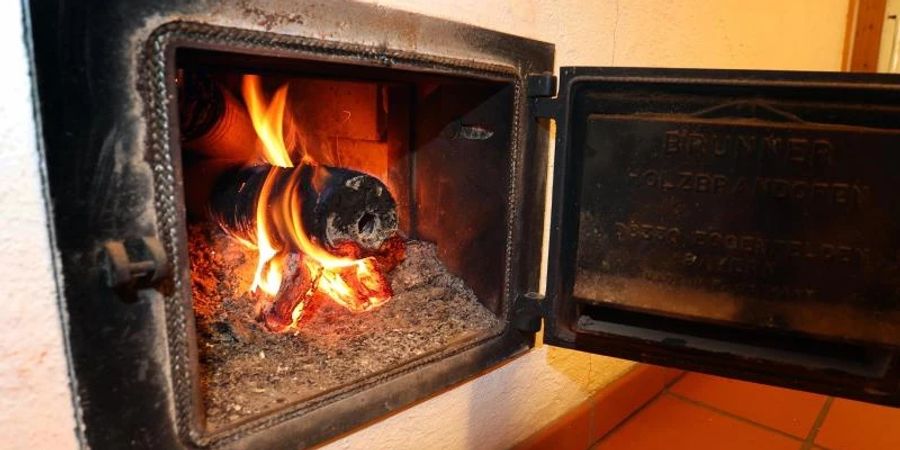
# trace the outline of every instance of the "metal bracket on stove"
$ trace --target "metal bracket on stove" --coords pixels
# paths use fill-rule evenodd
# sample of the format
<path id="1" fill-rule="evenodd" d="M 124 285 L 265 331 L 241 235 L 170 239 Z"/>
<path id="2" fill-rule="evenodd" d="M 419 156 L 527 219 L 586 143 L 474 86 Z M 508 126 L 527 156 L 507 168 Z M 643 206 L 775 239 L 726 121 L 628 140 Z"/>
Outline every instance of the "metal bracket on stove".
<path id="1" fill-rule="evenodd" d="M 556 117 L 558 110 L 558 103 L 554 97 L 557 90 L 557 77 L 551 73 L 546 72 L 541 74 L 528 75 L 526 79 L 526 96 L 533 102 L 532 107 L 532 113 L 535 118 L 552 118 Z"/>
<path id="2" fill-rule="evenodd" d="M 543 312 L 541 307 L 541 303 L 544 299 L 543 295 L 537 293 L 529 292 L 530 293 L 520 294 L 516 300 L 513 313 L 512 325 L 520 331 L 530 333 L 536 333 L 540 331 L 543 318 Z"/>

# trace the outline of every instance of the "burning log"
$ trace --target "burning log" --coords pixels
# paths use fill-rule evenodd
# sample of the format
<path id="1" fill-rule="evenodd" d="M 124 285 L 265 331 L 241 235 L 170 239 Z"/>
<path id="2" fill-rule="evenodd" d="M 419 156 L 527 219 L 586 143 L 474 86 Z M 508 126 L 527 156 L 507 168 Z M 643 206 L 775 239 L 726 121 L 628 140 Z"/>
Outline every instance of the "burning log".
<path id="1" fill-rule="evenodd" d="M 257 200 L 270 171 L 276 171 L 268 207 L 274 214 L 291 184 L 295 184 L 302 210 L 303 228 L 325 248 L 337 255 L 345 242 L 351 242 L 363 250 L 361 257 L 379 252 L 383 244 L 398 233 L 396 203 L 386 186 L 376 178 L 360 172 L 347 169 L 308 165 L 287 169 L 268 166 L 255 166 L 232 171 L 221 176 L 217 182 L 210 203 L 211 212 L 224 228 L 237 237 L 250 241 L 255 240 L 257 213 Z M 286 220 L 273 220 L 279 240 L 290 244 L 295 231 Z"/>
<path id="2" fill-rule="evenodd" d="M 303 265 L 303 255 L 298 253 L 289 255 L 285 269 L 285 276 L 278 292 L 271 303 L 262 312 L 261 318 L 267 329 L 271 331 L 280 332 L 296 325 L 303 316 L 307 305 L 315 291 L 315 281 Z"/>
<path id="3" fill-rule="evenodd" d="M 374 177 L 348 169 L 330 168 L 328 179 L 319 195 L 313 215 L 315 219 L 312 228 L 313 234 L 320 237 L 325 245 L 332 249 L 336 248 L 343 242 L 348 241 L 358 244 L 366 251 L 378 251 L 384 242 L 395 235 L 398 227 L 396 205 L 395 201 L 383 183 Z"/>
<path id="4" fill-rule="evenodd" d="M 211 181 L 210 175 L 216 174 L 209 193 L 209 212 L 224 229 L 257 254 L 257 263 L 250 291 L 258 293 L 259 318 L 269 330 L 281 332 L 296 328 L 308 305 L 317 297 L 329 299 L 354 313 L 372 310 L 387 302 L 393 294 L 385 274 L 389 267 L 402 260 L 406 249 L 398 234 L 396 203 L 385 185 L 375 177 L 353 170 L 319 165 L 307 154 L 303 154 L 299 167 L 284 140 L 285 109 L 287 85 L 281 86 L 269 100 L 266 96 L 259 75 L 244 75 L 242 83 L 242 91 L 252 126 L 262 144 L 261 156 L 269 165 L 247 167 L 242 163 L 232 169 L 203 171 L 202 163 L 190 173 L 200 174 L 199 181 Z"/>
<path id="5" fill-rule="evenodd" d="M 209 207 L 221 226 L 234 236 L 256 246 L 260 254 L 273 249 L 258 267 L 258 278 L 265 293 L 260 294 L 260 319 L 269 331 L 282 332 L 296 328 L 307 307 L 320 298 L 328 298 L 352 312 L 368 311 L 388 301 L 393 293 L 384 275 L 403 259 L 405 249 L 404 240 L 397 234 L 396 205 L 386 187 L 374 177 L 354 171 L 305 164 L 294 168 L 255 166 L 229 172 L 220 177 Z M 262 234 L 266 241 L 259 242 Z M 264 229 L 261 234 L 260 220 Z"/>
<path id="6" fill-rule="evenodd" d="M 363 260 L 359 264 L 338 269 L 334 271 L 328 271 L 311 261 L 303 253 L 293 253 L 288 256 L 284 269 L 284 275 L 278 293 L 263 306 L 260 318 L 268 330 L 275 332 L 283 332 L 296 327 L 309 309 L 314 308 L 322 296 L 326 296 L 352 312 L 363 312 L 378 307 L 393 294 L 388 281 L 380 275 L 394 269 L 405 257 L 406 244 L 398 235 L 386 240 L 376 254 Z M 341 246 L 341 252 L 354 257 L 359 254 L 359 248 L 346 240 Z M 338 284 L 344 284 L 348 289 L 334 289 Z"/>

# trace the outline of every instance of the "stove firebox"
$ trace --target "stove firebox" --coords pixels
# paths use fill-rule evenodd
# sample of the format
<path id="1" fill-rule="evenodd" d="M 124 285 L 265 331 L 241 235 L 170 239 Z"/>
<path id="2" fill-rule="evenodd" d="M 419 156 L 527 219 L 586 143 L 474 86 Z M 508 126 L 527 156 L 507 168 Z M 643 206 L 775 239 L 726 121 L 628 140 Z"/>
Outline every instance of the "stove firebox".
<path id="1" fill-rule="evenodd" d="M 496 119 L 512 116 L 514 84 L 499 81 L 428 75 L 337 65 L 259 61 L 247 66 L 238 55 L 187 50 L 176 52 L 177 101 L 187 222 L 192 304 L 198 334 L 199 376 L 207 423 L 212 430 L 294 403 L 350 389 L 354 383 L 453 346 L 464 345 L 502 333 L 504 243 L 511 123 Z"/>

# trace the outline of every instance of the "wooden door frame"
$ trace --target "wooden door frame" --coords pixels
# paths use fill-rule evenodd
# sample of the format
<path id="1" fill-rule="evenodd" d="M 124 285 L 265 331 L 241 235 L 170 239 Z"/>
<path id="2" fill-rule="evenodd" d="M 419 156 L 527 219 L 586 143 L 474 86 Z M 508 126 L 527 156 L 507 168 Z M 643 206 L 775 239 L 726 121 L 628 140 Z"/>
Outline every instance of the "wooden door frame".
<path id="1" fill-rule="evenodd" d="M 880 46 L 887 0 L 850 0 L 848 9 L 842 66 L 842 70 L 857 72 L 877 72 Z"/>

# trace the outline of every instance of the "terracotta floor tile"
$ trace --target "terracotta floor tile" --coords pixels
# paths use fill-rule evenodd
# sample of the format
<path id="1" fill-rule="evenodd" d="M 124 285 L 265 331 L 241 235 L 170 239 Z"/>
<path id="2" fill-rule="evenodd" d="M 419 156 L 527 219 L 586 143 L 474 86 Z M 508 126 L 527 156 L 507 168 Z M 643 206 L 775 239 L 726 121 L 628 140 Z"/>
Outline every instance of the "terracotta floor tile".
<path id="1" fill-rule="evenodd" d="M 825 420 L 816 437 L 816 444 L 823 446 L 832 450 L 895 450 L 900 449 L 900 409 L 874 405 L 860 402 L 842 399 L 835 399 Z"/>
<path id="2" fill-rule="evenodd" d="M 617 425 L 644 405 L 650 401 L 675 379 L 683 373 L 681 370 L 672 369 L 649 365 L 640 365 L 628 374 L 606 388 L 600 390 L 594 397 L 594 407 L 591 442 L 599 440 Z"/>
<path id="3" fill-rule="evenodd" d="M 755 422 L 804 439 L 809 432 L 826 400 L 826 396 L 707 375 L 690 372 L 671 388 L 672 392 Z"/>
<path id="4" fill-rule="evenodd" d="M 590 435 L 592 402 L 588 401 L 573 409 L 521 443 L 513 447 L 516 450 L 583 450 L 588 448 L 591 442 Z"/>
<path id="5" fill-rule="evenodd" d="M 800 441 L 788 437 L 718 413 L 712 410 L 681 400 L 670 395 L 663 395 L 600 442 L 594 449 L 605 450 L 626 449 L 630 450 L 683 449 L 775 450 L 784 449 L 796 450 L 802 445 Z"/>

